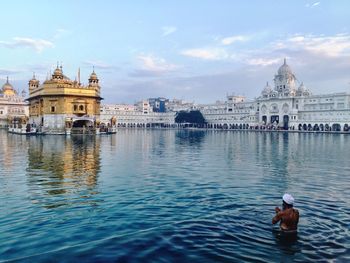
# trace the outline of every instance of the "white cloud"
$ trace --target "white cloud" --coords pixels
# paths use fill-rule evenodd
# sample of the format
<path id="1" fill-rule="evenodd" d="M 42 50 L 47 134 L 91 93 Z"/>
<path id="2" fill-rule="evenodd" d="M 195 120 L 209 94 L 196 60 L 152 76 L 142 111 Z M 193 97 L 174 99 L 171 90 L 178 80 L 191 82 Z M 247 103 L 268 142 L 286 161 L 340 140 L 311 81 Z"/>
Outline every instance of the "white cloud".
<path id="1" fill-rule="evenodd" d="M 84 61 L 83 63 L 88 66 L 94 66 L 95 68 L 102 69 L 109 69 L 113 68 L 113 66 L 106 63 L 102 61 L 96 60 L 86 60 L 88 61 Z"/>
<path id="2" fill-rule="evenodd" d="M 215 48 L 198 48 L 196 49 L 189 49 L 181 51 L 181 54 L 185 56 L 202 59 L 205 60 L 222 60 L 230 58 L 230 56 L 226 50 L 225 49 Z"/>
<path id="3" fill-rule="evenodd" d="M 275 59 L 267 58 L 250 58 L 252 59 L 247 59 L 246 61 L 249 65 L 260 66 L 268 66 L 281 63 L 281 59 L 279 58 L 273 58 Z"/>
<path id="4" fill-rule="evenodd" d="M 162 27 L 162 32 L 163 30 L 162 36 L 164 37 L 169 35 L 177 31 L 177 28 L 173 26 L 166 26 Z"/>
<path id="5" fill-rule="evenodd" d="M 320 5 L 321 2 L 315 2 L 311 4 L 309 3 L 306 4 L 305 7 L 313 8 L 319 5 Z"/>
<path id="6" fill-rule="evenodd" d="M 19 37 L 15 37 L 14 36 L 13 41 L 0 41 L 0 45 L 1 45 L 8 48 L 20 48 L 22 47 L 27 48 L 31 48 L 38 52 L 39 53 L 43 51 L 44 49 L 49 48 L 53 48 L 54 44 L 51 42 L 47 40 L 42 39 L 38 39 Z"/>
<path id="7" fill-rule="evenodd" d="M 175 70 L 179 68 L 179 66 L 174 64 L 168 63 L 165 59 L 151 55 L 140 55 L 136 58 L 141 62 L 141 66 L 143 70 L 154 72 L 164 72 L 171 71 Z"/>
<path id="8" fill-rule="evenodd" d="M 17 74 L 23 72 L 23 70 L 17 69 L 8 69 L 0 68 L 0 75 L 12 75 Z"/>
<path id="9" fill-rule="evenodd" d="M 239 35 L 235 36 L 228 37 L 221 39 L 221 43 L 224 45 L 230 45 L 236 42 L 241 42 L 246 41 L 250 38 L 247 36 L 246 36 Z"/>
<path id="10" fill-rule="evenodd" d="M 286 39 L 282 41 L 278 41 L 273 45 L 275 49 L 281 49 L 300 50 L 304 50 L 324 56 L 337 57 L 350 55 L 350 34 L 340 34 L 338 35 L 330 36 L 298 35 L 293 36 Z"/>

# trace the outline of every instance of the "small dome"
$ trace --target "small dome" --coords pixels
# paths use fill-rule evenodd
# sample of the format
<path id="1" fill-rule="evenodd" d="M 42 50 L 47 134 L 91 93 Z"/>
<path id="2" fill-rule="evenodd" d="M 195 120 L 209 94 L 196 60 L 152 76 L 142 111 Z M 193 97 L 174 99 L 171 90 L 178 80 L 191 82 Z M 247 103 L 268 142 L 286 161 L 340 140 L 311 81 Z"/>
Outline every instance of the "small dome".
<path id="1" fill-rule="evenodd" d="M 32 78 L 29 82 L 29 84 L 33 83 L 31 84 L 35 84 L 39 83 L 39 80 L 36 79 L 35 74 L 36 73 L 33 73 L 33 77 Z"/>
<path id="2" fill-rule="evenodd" d="M 278 91 L 274 90 L 272 90 L 269 94 L 270 97 L 277 97 L 278 95 Z"/>
<path id="3" fill-rule="evenodd" d="M 2 90 L 5 91 L 7 91 L 12 90 L 10 91 L 14 90 L 13 86 L 9 83 L 8 78 L 7 76 L 7 80 L 6 83 L 2 86 Z"/>
<path id="4" fill-rule="evenodd" d="M 98 79 L 97 74 L 93 71 L 90 76 L 90 79 Z"/>
<path id="5" fill-rule="evenodd" d="M 291 68 L 287 65 L 286 60 L 285 58 L 284 60 L 284 64 L 281 66 L 280 67 L 278 70 L 278 75 L 284 75 L 293 74 Z"/>
<path id="6" fill-rule="evenodd" d="M 266 95 L 272 92 L 271 86 L 270 88 L 268 81 L 262 92 L 263 95 Z"/>
<path id="7" fill-rule="evenodd" d="M 310 96 L 311 94 L 310 90 L 306 88 L 305 89 L 303 93 L 304 96 Z"/>
<path id="8" fill-rule="evenodd" d="M 303 83 L 303 81 L 299 87 L 298 86 L 297 95 L 300 96 L 307 96 L 311 95 L 311 91 L 310 93 L 309 89 L 307 89 Z"/>
<path id="9" fill-rule="evenodd" d="M 298 89 L 299 94 L 300 93 L 303 93 L 306 89 L 303 83 L 304 82 L 302 82 Z"/>
<path id="10" fill-rule="evenodd" d="M 54 75 L 62 75 L 62 70 L 61 69 L 57 67 L 54 72 Z"/>
<path id="11" fill-rule="evenodd" d="M 303 95 L 306 96 L 310 96 L 310 92 L 308 90 L 304 92 Z"/>

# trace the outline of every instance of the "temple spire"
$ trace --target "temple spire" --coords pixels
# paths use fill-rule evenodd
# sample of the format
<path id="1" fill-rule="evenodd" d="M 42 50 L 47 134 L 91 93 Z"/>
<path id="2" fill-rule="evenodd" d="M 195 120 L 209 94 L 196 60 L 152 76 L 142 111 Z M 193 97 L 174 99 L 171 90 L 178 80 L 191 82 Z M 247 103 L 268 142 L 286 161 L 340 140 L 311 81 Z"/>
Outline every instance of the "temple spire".
<path id="1" fill-rule="evenodd" d="M 80 66 L 78 69 L 78 82 L 80 86 Z"/>
<path id="2" fill-rule="evenodd" d="M 7 78 L 6 83 L 9 83 L 9 80 L 7 75 Z"/>
<path id="3" fill-rule="evenodd" d="M 286 65 L 286 58 L 284 58 L 284 65 Z"/>

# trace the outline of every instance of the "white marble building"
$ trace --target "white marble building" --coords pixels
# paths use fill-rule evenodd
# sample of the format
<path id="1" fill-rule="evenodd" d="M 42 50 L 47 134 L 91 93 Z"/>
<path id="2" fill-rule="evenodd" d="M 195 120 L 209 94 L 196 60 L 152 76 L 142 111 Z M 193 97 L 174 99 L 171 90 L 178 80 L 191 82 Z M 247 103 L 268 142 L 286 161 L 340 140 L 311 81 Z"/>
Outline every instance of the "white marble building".
<path id="1" fill-rule="evenodd" d="M 350 124 L 350 93 L 335 93 L 319 95 L 314 95 L 301 83 L 297 88 L 297 79 L 285 60 L 283 64 L 279 69 L 274 78 L 274 87 L 272 88 L 267 84 L 263 90 L 260 97 L 251 101 L 246 101 L 244 97 L 240 96 L 227 96 L 226 102 L 220 104 L 204 105 L 200 105 L 199 108 L 207 121 L 210 128 L 268 129 L 302 130 L 315 131 L 348 131 Z"/>
<path id="2" fill-rule="evenodd" d="M 134 105 L 127 105 L 121 104 L 101 106 L 101 121 L 107 123 L 115 118 L 118 127 L 152 127 L 156 126 L 167 127 L 176 127 L 175 121 L 176 113 L 180 111 L 200 110 L 207 122 L 203 127 L 218 129 L 271 129 L 317 131 L 349 131 L 350 121 L 350 94 L 346 93 L 335 93 L 319 95 L 313 95 L 309 89 L 307 89 L 303 83 L 298 83 L 296 76 L 284 59 L 284 63 L 279 68 L 274 78 L 274 86 L 271 88 L 268 82 L 257 99 L 247 100 L 244 96 L 228 95 L 226 101 L 209 104 L 200 104 L 188 103 L 181 100 L 173 100 L 168 102 L 166 106 L 167 113 L 154 113 L 146 99 Z"/>
<path id="3" fill-rule="evenodd" d="M 27 102 L 25 101 L 26 93 L 24 90 L 19 95 L 18 93 L 9 82 L 8 77 L 7 80 L 0 90 L 0 128 L 8 127 L 10 121 L 16 121 L 16 119 L 21 119 L 25 120 L 29 115 L 29 107 Z"/>
<path id="4" fill-rule="evenodd" d="M 101 122 L 107 125 L 111 120 L 115 120 L 117 127 L 170 127 L 174 126 L 175 122 L 175 112 L 169 112 L 163 113 L 153 112 L 152 109 L 146 101 L 142 101 L 136 105 L 118 104 L 101 105 L 100 112 L 100 118 Z"/>
<path id="5" fill-rule="evenodd" d="M 208 128 L 220 128 L 231 129 L 235 128 L 244 129 L 254 125 L 257 121 L 257 103 L 254 101 L 246 101 L 246 97 L 242 96 L 228 95 L 226 102 L 217 102 L 214 104 L 202 104 L 197 107 L 201 112 L 208 123 Z"/>
<path id="6" fill-rule="evenodd" d="M 179 99 L 173 99 L 166 103 L 166 110 L 168 111 L 177 112 L 184 111 L 195 110 L 196 108 L 196 104 L 193 102 L 189 102 Z"/>

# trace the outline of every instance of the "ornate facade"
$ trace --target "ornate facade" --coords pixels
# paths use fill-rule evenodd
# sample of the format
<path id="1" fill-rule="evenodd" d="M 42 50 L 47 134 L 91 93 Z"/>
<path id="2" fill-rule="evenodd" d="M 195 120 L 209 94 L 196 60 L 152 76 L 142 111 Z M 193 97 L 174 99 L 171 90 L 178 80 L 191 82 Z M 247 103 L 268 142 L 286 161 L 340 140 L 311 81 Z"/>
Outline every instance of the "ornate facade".
<path id="1" fill-rule="evenodd" d="M 62 66 L 57 67 L 49 80 L 44 81 L 42 85 L 34 76 L 29 82 L 29 109 L 29 122 L 38 127 L 40 131 L 53 134 L 61 134 L 73 132 L 78 133 L 99 133 L 100 100 L 101 102 L 99 80 L 94 70 L 91 74 L 86 87 L 80 83 L 80 71 L 78 74 L 78 80 L 73 81 L 63 74 Z"/>
<path id="2" fill-rule="evenodd" d="M 25 103 L 26 92 L 23 90 L 20 95 L 12 86 L 7 77 L 7 80 L 0 90 L 0 128 L 8 127 L 9 124 L 16 122 L 21 122 L 25 123 L 29 115 L 28 105 L 26 101 Z"/>
<path id="3" fill-rule="evenodd" d="M 279 129 L 290 130 L 313 131 L 343 131 L 348 132 L 350 127 L 350 94 L 346 93 L 336 93 L 320 95 L 314 95 L 301 83 L 297 88 L 297 79 L 285 59 L 283 64 L 278 70 L 274 78 L 274 86 L 272 89 L 267 82 L 261 93 L 261 97 L 247 102 L 243 96 L 228 96 L 226 102 L 218 104 L 206 105 L 199 105 L 199 108 L 208 122 L 208 127 L 213 128 L 250 129 Z"/>

